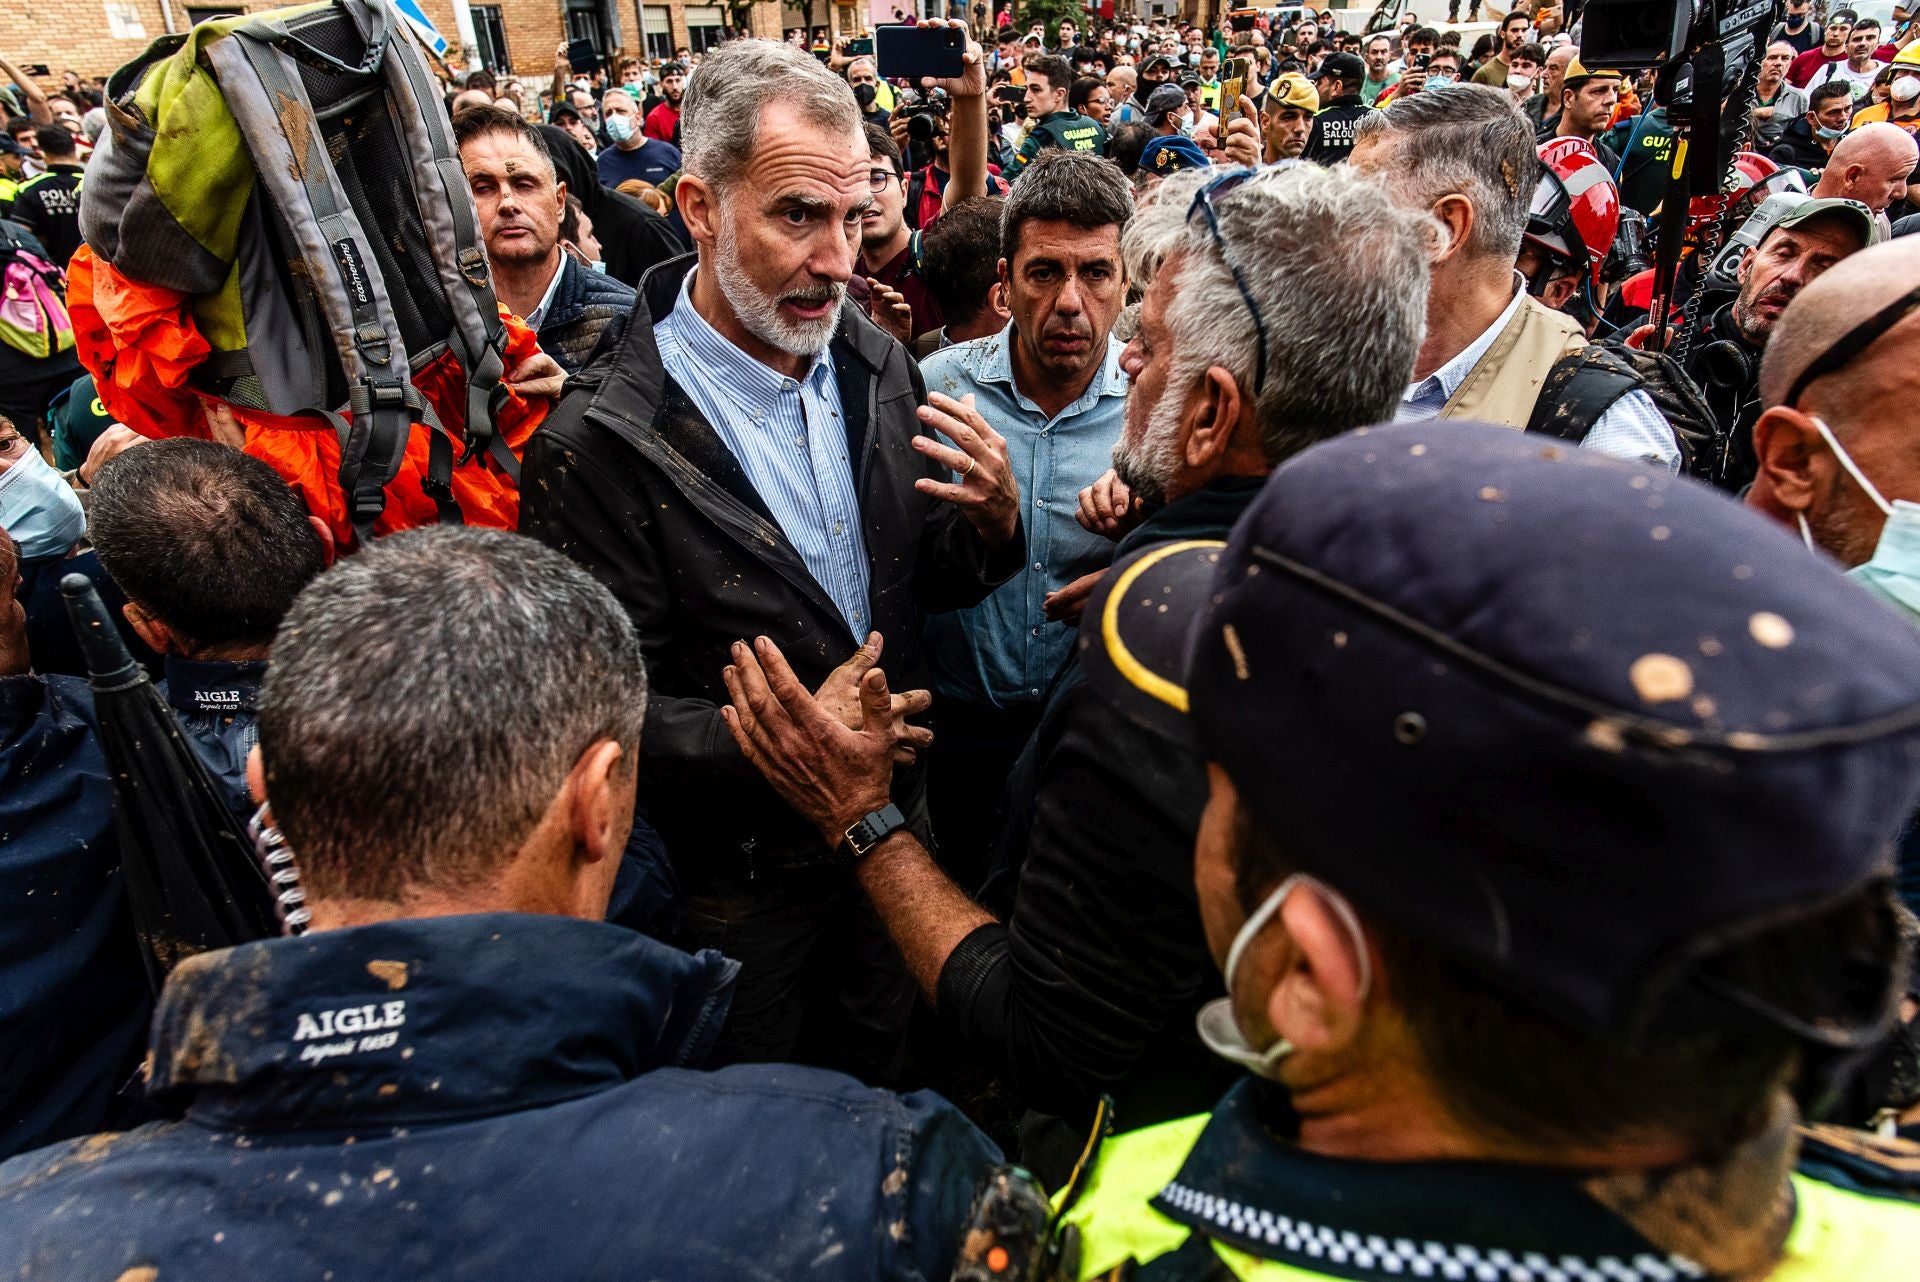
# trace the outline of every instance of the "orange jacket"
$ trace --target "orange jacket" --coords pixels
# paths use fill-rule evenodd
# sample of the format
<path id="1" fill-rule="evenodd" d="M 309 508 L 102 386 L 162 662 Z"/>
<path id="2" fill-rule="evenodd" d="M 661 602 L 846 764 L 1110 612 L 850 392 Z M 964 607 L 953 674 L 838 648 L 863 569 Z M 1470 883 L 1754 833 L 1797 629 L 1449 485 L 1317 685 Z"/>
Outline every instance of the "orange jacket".
<path id="1" fill-rule="evenodd" d="M 132 281 L 81 247 L 68 267 L 68 301 L 80 360 L 92 375 L 105 408 L 118 420 L 146 437 L 211 437 L 203 403 L 216 399 L 189 386 L 190 373 L 212 352 L 191 315 L 186 294 Z M 246 452 L 268 463 L 299 492 L 313 514 L 325 520 L 343 547 L 354 539 L 347 501 L 339 482 L 340 441 L 332 425 L 318 417 L 290 417 L 234 406 L 233 413 L 246 432 Z M 515 483 L 488 458 L 475 458 L 452 472 L 453 495 L 467 523 L 511 530 L 518 526 L 519 496 Z M 374 527 L 380 535 L 437 522 L 437 507 L 422 489 L 428 462 L 429 429 L 417 425 L 408 444 L 401 469 L 387 489 L 387 505 Z M 413 384 L 457 438 L 465 435 L 465 378 L 452 353 L 445 353 L 414 373 Z M 521 396 L 508 388 L 494 425 L 517 457 L 545 417 L 551 401 Z M 507 330 L 506 366 L 510 370 L 539 350 L 533 330 L 502 308 Z"/>

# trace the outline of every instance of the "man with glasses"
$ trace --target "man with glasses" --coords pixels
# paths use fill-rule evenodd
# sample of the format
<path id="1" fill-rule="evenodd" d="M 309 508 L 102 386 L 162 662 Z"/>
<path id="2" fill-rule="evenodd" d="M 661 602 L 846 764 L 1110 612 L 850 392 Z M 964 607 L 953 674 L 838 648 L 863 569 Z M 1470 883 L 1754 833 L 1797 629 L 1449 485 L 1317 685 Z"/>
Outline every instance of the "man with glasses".
<path id="1" fill-rule="evenodd" d="M 1192 851 L 1208 786 L 1201 756 L 1134 719 L 1084 671 L 1085 648 L 1051 693 L 1031 749 L 1012 785 L 1000 855 L 1018 877 L 992 885 L 977 903 L 916 840 L 896 835 L 870 851 L 855 873 L 938 1013 L 1034 1113 L 1023 1126 L 1023 1162 L 1059 1189 L 1103 1092 L 1113 1094 L 1125 1126 L 1144 1126 L 1208 1106 L 1232 1072 L 1205 1052 L 1194 1030 L 1194 1013 L 1221 991 L 1196 912 Z M 1090 529 L 1113 535 L 1137 512 L 1150 513 L 1115 554 L 1224 536 L 1279 461 L 1317 441 L 1389 417 L 1412 365 L 1426 301 L 1425 218 L 1395 207 L 1355 175 L 1294 161 L 1270 170 L 1186 171 L 1161 182 L 1120 238 L 1128 274 L 1146 290 L 1121 360 L 1131 388 L 1101 505 L 1119 500 L 1118 521 L 1086 520 Z M 777 789 L 823 829 L 884 785 L 885 763 L 870 755 L 844 760 L 842 735 L 767 739 L 765 671 L 784 668 L 770 646 L 740 658 L 731 727 Z M 1367 360 L 1323 339 L 1328 315 L 1368 335 Z M 835 786 L 809 795 L 800 777 L 823 772 Z M 803 691 L 785 703 L 795 718 L 814 718 Z M 1100 636 L 1107 619 L 1088 615 L 1081 636 Z"/>

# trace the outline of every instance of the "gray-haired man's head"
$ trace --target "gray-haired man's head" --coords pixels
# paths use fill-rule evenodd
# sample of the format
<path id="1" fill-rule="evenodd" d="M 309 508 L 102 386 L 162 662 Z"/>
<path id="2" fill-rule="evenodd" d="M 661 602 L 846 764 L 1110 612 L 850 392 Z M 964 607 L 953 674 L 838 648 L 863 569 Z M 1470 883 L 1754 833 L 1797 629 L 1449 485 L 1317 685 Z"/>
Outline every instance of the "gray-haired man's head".
<path id="1" fill-rule="evenodd" d="M 260 702 L 260 749 L 265 791 L 279 826 L 293 847 L 310 899 L 406 904 L 422 896 L 457 900 L 493 883 L 530 848 L 558 851 L 557 860 L 602 864 L 606 889 L 631 822 L 634 770 L 647 697 L 643 661 L 632 625 L 609 591 L 562 555 L 519 535 L 479 528 L 438 526 L 385 538 L 316 579 L 296 600 L 278 634 Z"/>
<path id="2" fill-rule="evenodd" d="M 1137 214 L 1123 239 L 1129 277 L 1146 290 L 1123 363 L 1132 379 L 1125 431 L 1113 454 L 1116 471 L 1136 494 L 1151 501 L 1170 501 L 1222 475 L 1260 475 L 1311 444 L 1358 427 L 1391 419 L 1424 334 L 1432 219 L 1389 202 L 1373 183 L 1345 169 L 1284 162 L 1228 189 L 1208 170 L 1176 174 L 1159 185 Z M 1368 336 L 1363 352 L 1329 339 L 1330 327 Z"/>
<path id="3" fill-rule="evenodd" d="M 1436 251 L 1485 270 L 1509 271 L 1517 258 L 1540 168 L 1532 124 L 1509 95 L 1482 85 L 1455 84 L 1400 98 L 1359 122 L 1350 163 L 1356 172 L 1375 179 L 1396 203 L 1409 210 L 1432 211 L 1453 232 Z"/>
<path id="4" fill-rule="evenodd" d="M 701 273 L 718 286 L 729 314 L 723 333 L 737 325 L 751 354 L 771 365 L 814 356 L 831 340 L 859 246 L 862 214 L 873 198 L 868 148 L 852 89 L 798 46 L 771 40 L 745 39 L 727 42 L 710 54 L 688 87 L 681 119 L 684 171 L 675 199 L 700 254 Z M 705 285 L 696 279 L 696 304 Z"/>

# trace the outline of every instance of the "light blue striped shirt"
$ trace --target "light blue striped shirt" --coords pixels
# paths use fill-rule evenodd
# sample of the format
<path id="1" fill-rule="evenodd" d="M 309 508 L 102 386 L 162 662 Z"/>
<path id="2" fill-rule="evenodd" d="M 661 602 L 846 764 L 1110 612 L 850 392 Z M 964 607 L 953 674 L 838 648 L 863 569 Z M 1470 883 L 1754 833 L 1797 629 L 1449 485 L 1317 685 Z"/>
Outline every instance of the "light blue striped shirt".
<path id="1" fill-rule="evenodd" d="M 805 378 L 796 381 L 743 352 L 702 318 L 689 300 L 694 273 L 688 273 L 672 311 L 654 322 L 654 336 L 666 371 L 689 396 L 730 451 L 815 580 L 836 605 L 856 642 L 864 642 L 870 627 L 869 564 L 835 370 L 827 350 L 817 354 Z"/>
<path id="2" fill-rule="evenodd" d="M 1662 466 L 1670 473 L 1677 473 L 1683 458 L 1670 426 L 1645 390 L 1636 389 L 1619 398 L 1601 414 L 1578 445 L 1610 456 Z M 1426 378 L 1407 387 L 1394 421 L 1399 423 L 1429 421 L 1437 416 L 1517 313 L 1528 295 L 1520 283 L 1513 299 L 1491 326 L 1462 352 Z"/>

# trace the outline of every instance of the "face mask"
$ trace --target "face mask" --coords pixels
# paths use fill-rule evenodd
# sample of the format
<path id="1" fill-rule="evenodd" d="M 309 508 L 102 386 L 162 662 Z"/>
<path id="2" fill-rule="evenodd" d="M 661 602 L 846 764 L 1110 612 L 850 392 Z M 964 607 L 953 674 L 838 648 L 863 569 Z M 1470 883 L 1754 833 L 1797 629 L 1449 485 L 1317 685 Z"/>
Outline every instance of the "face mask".
<path id="1" fill-rule="evenodd" d="M 1183 112 L 1179 118 L 1179 129 L 1182 136 L 1191 137 L 1195 131 L 1196 125 L 1191 115 Z"/>
<path id="2" fill-rule="evenodd" d="M 1823 126 L 1816 126 L 1814 131 L 1821 139 L 1837 140 L 1844 136 L 1848 131 L 1846 127 L 1830 128 Z"/>
<path id="3" fill-rule="evenodd" d="M 19 543 L 21 559 L 32 560 L 65 554 L 84 534 L 86 522 L 84 507 L 72 487 L 31 447 L 26 454 L 0 474 L 0 525 Z"/>
<path id="4" fill-rule="evenodd" d="M 1533 83 L 1532 76 L 1510 76 L 1508 78 L 1508 88 L 1518 94 L 1524 94 L 1530 91 Z"/>
<path id="5" fill-rule="evenodd" d="M 1890 82 L 1891 97 L 1897 101 L 1906 102 L 1920 96 L 1920 78 L 1912 75 L 1902 75 Z"/>
<path id="6" fill-rule="evenodd" d="M 1425 80 L 1426 87 L 1437 88 L 1444 87 L 1455 83 L 1455 77 L 1446 73 L 1430 73 Z"/>
<path id="7" fill-rule="evenodd" d="M 588 265 L 592 271 L 604 274 L 607 270 L 605 260 L 600 260 L 589 263 Z"/>
<path id="8" fill-rule="evenodd" d="M 1245 921 L 1230 946 L 1224 970 L 1224 981 L 1229 995 L 1207 1003 L 1196 1015 L 1196 1029 L 1202 1041 L 1213 1053 L 1260 1076 L 1270 1077 L 1274 1068 L 1295 1049 L 1284 1039 L 1278 1039 L 1264 1051 L 1253 1049 L 1238 1026 L 1232 1010 L 1232 995 L 1237 969 L 1249 945 L 1277 914 L 1289 894 L 1299 885 L 1311 883 L 1324 894 L 1352 936 L 1360 962 L 1359 996 L 1363 1002 L 1370 989 L 1370 964 L 1359 922 L 1344 898 L 1302 873 L 1287 877 Z"/>
<path id="9" fill-rule="evenodd" d="M 632 117 L 622 114 L 618 114 L 606 118 L 605 130 L 610 140 L 617 144 L 630 140 L 635 132 Z"/>
<path id="10" fill-rule="evenodd" d="M 1872 557 L 1865 563 L 1847 570 L 1849 577 L 1920 626 L 1920 506 L 1901 499 L 1890 504 L 1843 449 L 1825 422 L 1816 417 L 1811 420 L 1850 477 L 1887 518 Z M 1810 550 L 1815 546 L 1804 514 L 1797 514 L 1799 529 Z"/>

